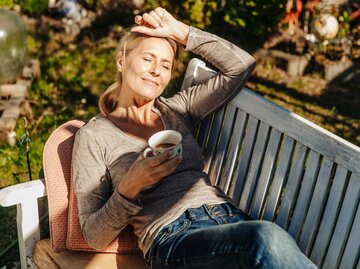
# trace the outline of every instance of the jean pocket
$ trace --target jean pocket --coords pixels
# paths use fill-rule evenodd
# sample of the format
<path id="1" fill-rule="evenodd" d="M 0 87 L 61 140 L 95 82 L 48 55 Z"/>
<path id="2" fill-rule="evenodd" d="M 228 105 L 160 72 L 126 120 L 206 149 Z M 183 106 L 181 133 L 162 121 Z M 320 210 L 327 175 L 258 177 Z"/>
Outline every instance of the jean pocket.
<path id="1" fill-rule="evenodd" d="M 174 236 L 180 233 L 181 232 L 185 231 L 190 227 L 191 223 L 191 221 L 187 220 L 183 220 L 185 221 L 177 222 L 173 223 L 173 225 L 169 227 L 168 228 L 164 235 L 163 240 L 165 240 Z"/>

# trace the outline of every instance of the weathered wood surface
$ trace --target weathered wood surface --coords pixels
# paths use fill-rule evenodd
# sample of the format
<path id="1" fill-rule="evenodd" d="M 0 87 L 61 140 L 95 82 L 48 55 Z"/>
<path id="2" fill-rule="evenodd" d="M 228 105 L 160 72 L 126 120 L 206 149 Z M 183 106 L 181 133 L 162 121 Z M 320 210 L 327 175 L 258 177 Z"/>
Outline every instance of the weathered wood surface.
<path id="1" fill-rule="evenodd" d="M 245 88 L 230 102 L 234 105 L 258 119 L 286 134 L 292 138 L 324 156 L 327 156 L 332 161 L 343 166 L 343 167 L 360 175 L 360 158 L 359 147 L 343 139 L 298 115 L 287 110 L 275 104 L 264 98 L 259 98 L 259 95 Z"/>
<path id="2" fill-rule="evenodd" d="M 38 60 L 31 60 L 24 66 L 22 74 L 17 80 L 15 84 L 6 84 L 0 85 L 0 142 L 7 141 L 11 145 L 15 144 L 15 139 L 13 130 L 15 130 L 16 122 L 20 114 L 22 114 L 30 120 L 33 118 L 31 107 L 28 100 L 28 91 L 31 85 L 34 78 L 40 75 L 40 64 Z"/>
<path id="3" fill-rule="evenodd" d="M 143 254 L 119 254 L 105 253 L 83 252 L 70 251 L 58 252 L 54 252 L 52 249 L 51 244 L 49 239 L 45 239 L 37 242 L 33 258 L 33 262 L 40 268 L 53 269 L 94 269 L 146 269 L 148 268 L 142 255 Z"/>
<path id="4" fill-rule="evenodd" d="M 204 150 L 206 171 L 210 171 L 211 181 L 225 190 L 242 209 L 253 217 L 273 221 L 285 229 L 295 238 L 303 252 L 308 256 L 321 268 L 331 269 L 339 268 L 343 269 L 354 268 L 360 264 L 359 257 L 360 251 L 359 242 L 360 234 L 359 225 L 360 177 L 360 148 L 293 113 L 292 113 L 245 88 L 226 107 L 224 116 L 223 109 L 207 119 L 206 125 L 202 125 L 198 133 L 201 146 Z M 215 73 L 200 64 L 194 74 L 199 76 L 192 79 L 192 83 L 201 83 L 203 78 L 210 78 Z M 223 120 L 220 124 L 217 120 Z"/>

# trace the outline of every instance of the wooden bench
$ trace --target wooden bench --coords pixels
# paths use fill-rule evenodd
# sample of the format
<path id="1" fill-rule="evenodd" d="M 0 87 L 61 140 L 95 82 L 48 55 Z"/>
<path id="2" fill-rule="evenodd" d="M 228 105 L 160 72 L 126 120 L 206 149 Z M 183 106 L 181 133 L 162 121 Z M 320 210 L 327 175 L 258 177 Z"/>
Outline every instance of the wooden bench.
<path id="1" fill-rule="evenodd" d="M 239 207 L 254 218 L 273 221 L 285 229 L 295 238 L 303 252 L 321 268 L 328 269 L 339 268 L 343 269 L 360 268 L 360 209 L 359 205 L 360 195 L 360 148 L 342 139 L 301 117 L 284 109 L 249 90 L 244 88 L 231 102 L 202 122 L 197 134 L 197 139 L 204 152 L 205 169 L 210 175 L 212 183 L 219 186 L 235 200 Z M 95 263 L 98 268 L 146 268 L 141 255 L 129 255 L 101 254 L 67 251 L 59 253 L 53 253 L 48 239 L 39 241 L 39 220 L 37 210 L 37 198 L 47 195 L 42 179 L 13 186 L 0 190 L 0 205 L 5 206 L 17 205 L 18 214 L 17 219 L 20 253 L 22 269 L 33 265 L 32 259 L 34 251 L 38 259 L 50 260 L 54 267 L 37 265 L 41 268 L 84 268 Z M 201 82 L 216 74 L 197 59 L 193 59 L 189 64 L 182 88 Z"/>

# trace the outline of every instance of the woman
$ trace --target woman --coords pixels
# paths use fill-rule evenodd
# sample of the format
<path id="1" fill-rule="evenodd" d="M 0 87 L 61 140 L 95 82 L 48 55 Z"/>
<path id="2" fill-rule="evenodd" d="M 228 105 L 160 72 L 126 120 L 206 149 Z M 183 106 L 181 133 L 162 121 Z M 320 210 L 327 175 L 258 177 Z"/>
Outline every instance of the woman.
<path id="1" fill-rule="evenodd" d="M 263 221 L 252 221 L 232 204 L 232 200 L 216 187 L 211 186 L 208 175 L 203 172 L 201 151 L 193 136 L 196 127 L 201 120 L 239 92 L 255 66 L 254 58 L 238 47 L 216 36 L 191 27 L 175 19 L 163 7 L 135 17 L 136 26 L 121 40 L 117 52 L 116 62 L 120 80 L 101 96 L 99 104 L 102 113 L 90 121 L 77 132 L 73 154 L 73 166 L 80 221 L 84 236 L 90 246 L 100 250 L 112 241 L 127 224 L 132 225 L 139 240 L 139 246 L 151 268 L 316 268 L 300 251 L 295 243 L 285 232 L 274 224 Z M 221 71 L 205 83 L 192 87 L 167 99 L 160 96 L 170 79 L 179 51 L 178 44 L 185 46 L 187 50 L 200 55 Z M 146 142 L 151 135 L 163 129 L 174 129 L 182 133 L 183 154 L 172 158 L 169 151 L 152 158 L 144 158 L 142 153 L 147 146 Z"/>

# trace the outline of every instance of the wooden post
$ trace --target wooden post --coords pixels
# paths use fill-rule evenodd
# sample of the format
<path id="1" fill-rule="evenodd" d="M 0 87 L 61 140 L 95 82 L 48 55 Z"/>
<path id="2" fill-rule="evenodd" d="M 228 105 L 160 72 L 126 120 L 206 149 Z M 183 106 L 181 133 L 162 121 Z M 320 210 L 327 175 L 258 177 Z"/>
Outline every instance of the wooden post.
<path id="1" fill-rule="evenodd" d="M 37 199 L 32 199 L 23 203 L 17 204 L 17 218 L 18 238 L 20 254 L 21 269 L 27 269 L 27 258 L 32 256 L 35 245 L 38 240 L 40 240 L 40 231 L 38 209 L 38 204 Z"/>

